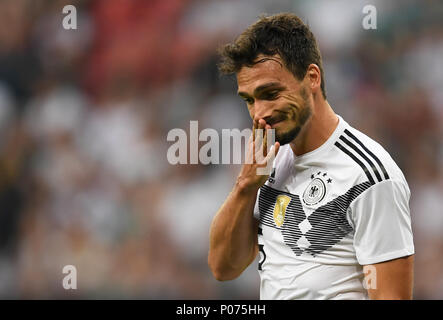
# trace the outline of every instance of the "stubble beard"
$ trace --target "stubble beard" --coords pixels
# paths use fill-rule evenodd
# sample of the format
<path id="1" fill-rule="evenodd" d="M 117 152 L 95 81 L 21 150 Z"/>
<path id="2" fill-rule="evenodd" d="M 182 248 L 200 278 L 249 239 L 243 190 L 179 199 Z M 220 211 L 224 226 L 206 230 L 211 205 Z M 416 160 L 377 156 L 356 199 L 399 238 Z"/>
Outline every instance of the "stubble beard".
<path id="1" fill-rule="evenodd" d="M 298 116 L 294 114 L 293 117 L 299 119 L 292 119 L 296 121 L 296 125 L 287 132 L 280 133 L 276 132 L 276 140 L 281 144 L 279 145 L 284 145 L 289 143 L 296 139 L 300 133 L 302 129 L 308 121 L 312 113 L 312 108 L 307 97 L 303 97 L 304 99 L 304 104 L 303 108 L 299 112 Z"/>

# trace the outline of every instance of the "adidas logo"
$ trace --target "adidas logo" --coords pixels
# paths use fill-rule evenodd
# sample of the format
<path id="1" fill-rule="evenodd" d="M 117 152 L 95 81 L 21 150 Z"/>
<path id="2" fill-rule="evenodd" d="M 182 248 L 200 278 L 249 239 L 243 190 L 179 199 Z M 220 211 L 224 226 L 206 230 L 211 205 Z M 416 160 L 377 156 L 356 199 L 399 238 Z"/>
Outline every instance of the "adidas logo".
<path id="1" fill-rule="evenodd" d="M 270 184 L 271 182 L 271 184 L 275 183 L 275 168 L 273 168 L 270 176 L 268 180 Z"/>

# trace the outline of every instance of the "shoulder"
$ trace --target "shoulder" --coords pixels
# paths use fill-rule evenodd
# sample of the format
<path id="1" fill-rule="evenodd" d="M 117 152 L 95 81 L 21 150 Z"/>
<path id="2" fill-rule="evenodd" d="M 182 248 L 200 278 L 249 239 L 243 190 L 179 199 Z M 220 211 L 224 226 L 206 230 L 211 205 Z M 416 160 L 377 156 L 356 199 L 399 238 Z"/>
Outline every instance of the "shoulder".
<path id="1" fill-rule="evenodd" d="M 357 170 L 363 179 L 367 180 L 372 184 L 376 184 L 388 180 L 395 181 L 399 183 L 407 185 L 406 180 L 401 170 L 389 153 L 383 146 L 376 141 L 365 134 L 354 128 L 347 124 L 343 131 L 334 144 L 340 152 L 344 155 L 343 159 L 356 170 Z"/>

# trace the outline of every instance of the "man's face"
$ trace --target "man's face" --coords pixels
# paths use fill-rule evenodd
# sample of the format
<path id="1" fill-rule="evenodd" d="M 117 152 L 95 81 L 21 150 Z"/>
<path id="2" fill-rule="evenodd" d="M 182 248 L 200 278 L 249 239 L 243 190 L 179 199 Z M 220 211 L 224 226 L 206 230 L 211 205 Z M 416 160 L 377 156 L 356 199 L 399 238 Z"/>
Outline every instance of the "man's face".
<path id="1" fill-rule="evenodd" d="M 256 128 L 260 119 L 264 119 L 275 131 L 275 138 L 281 145 L 289 143 L 294 140 L 309 120 L 312 112 L 311 103 L 308 97 L 308 87 L 301 81 L 297 79 L 290 71 L 285 68 L 281 59 L 277 56 L 268 57 L 260 56 L 256 59 L 256 63 L 251 67 L 244 66 L 237 74 L 238 94 L 247 104 L 250 115 Z"/>

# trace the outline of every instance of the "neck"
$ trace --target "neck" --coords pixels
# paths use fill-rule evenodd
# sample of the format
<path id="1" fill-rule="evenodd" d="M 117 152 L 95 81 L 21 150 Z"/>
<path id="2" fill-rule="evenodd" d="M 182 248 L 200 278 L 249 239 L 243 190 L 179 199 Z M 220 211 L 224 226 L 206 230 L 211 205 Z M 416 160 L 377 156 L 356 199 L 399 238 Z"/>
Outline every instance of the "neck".
<path id="1" fill-rule="evenodd" d="M 322 99 L 322 100 L 313 102 L 312 115 L 296 139 L 290 143 L 291 148 L 296 156 L 298 156 L 314 150 L 321 146 L 332 134 L 338 125 L 339 119 L 327 101 Z"/>

